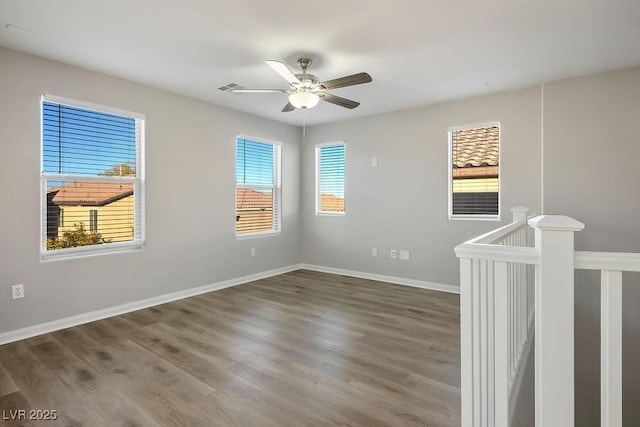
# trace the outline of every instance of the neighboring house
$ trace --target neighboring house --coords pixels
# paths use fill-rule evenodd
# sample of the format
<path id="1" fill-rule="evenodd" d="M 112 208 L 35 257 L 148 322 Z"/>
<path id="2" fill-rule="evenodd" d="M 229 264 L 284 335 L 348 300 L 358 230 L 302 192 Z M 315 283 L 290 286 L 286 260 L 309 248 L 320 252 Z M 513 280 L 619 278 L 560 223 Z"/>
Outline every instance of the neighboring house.
<path id="1" fill-rule="evenodd" d="M 273 198 L 271 192 L 260 192 L 247 188 L 236 188 L 236 230 L 238 234 L 245 233 L 252 233 L 264 231 L 268 231 L 273 229 Z"/>
<path id="2" fill-rule="evenodd" d="M 334 212 L 338 213 L 345 212 L 345 199 L 333 194 L 320 194 L 320 210 L 324 212 Z"/>
<path id="3" fill-rule="evenodd" d="M 79 224 L 83 224 L 85 231 L 99 232 L 104 240 L 113 242 L 133 240 L 134 234 L 134 207 L 133 184 L 125 183 L 115 183 L 74 181 L 59 187 L 50 189 L 47 193 L 47 238 L 61 238 L 64 232 L 73 230 Z"/>

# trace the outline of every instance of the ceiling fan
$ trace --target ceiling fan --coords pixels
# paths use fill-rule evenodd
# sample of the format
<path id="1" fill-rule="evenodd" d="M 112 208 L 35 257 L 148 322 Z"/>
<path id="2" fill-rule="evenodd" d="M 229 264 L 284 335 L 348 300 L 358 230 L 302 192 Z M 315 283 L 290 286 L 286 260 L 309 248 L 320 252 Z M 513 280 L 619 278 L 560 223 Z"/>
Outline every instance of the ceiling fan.
<path id="1" fill-rule="evenodd" d="M 337 96 L 327 92 L 328 90 L 371 82 L 371 76 L 364 72 L 322 82 L 314 75 L 306 72 L 313 60 L 307 58 L 301 58 L 296 61 L 303 73 L 294 74 L 283 61 L 269 60 L 265 62 L 289 83 L 289 89 L 258 89 L 236 88 L 229 89 L 230 92 L 239 93 L 272 93 L 276 92 L 289 94 L 289 101 L 282 110 L 282 112 L 292 111 L 296 108 L 306 109 L 315 107 L 320 100 L 351 109 L 355 108 L 361 104 L 352 100 Z"/>

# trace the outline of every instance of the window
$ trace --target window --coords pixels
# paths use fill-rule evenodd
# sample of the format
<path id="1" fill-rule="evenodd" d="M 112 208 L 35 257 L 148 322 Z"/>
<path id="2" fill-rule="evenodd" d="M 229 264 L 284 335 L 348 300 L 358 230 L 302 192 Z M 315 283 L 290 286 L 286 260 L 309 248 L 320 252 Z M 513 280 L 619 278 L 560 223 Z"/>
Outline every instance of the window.
<path id="1" fill-rule="evenodd" d="M 449 183 L 449 219 L 499 219 L 499 161 L 500 129 L 499 122 L 478 125 L 455 127 L 449 129 L 450 176 Z"/>
<path id="2" fill-rule="evenodd" d="M 345 215 L 345 143 L 330 143 L 328 144 L 321 144 L 316 146 L 316 214 Z"/>
<path id="3" fill-rule="evenodd" d="M 92 232 L 97 232 L 98 230 L 98 211 L 92 208 L 89 212 L 89 225 L 90 223 L 89 230 Z"/>
<path id="4" fill-rule="evenodd" d="M 42 100 L 42 259 L 74 256 L 138 248 L 142 247 L 144 239 L 144 218 L 143 214 L 144 176 L 143 166 L 144 116 L 49 95 L 45 95 Z"/>
<path id="5" fill-rule="evenodd" d="M 278 143 L 259 141 L 254 138 L 238 136 L 236 140 L 236 234 L 238 238 L 256 237 L 270 235 L 281 231 L 280 201 L 281 197 L 280 178 L 280 165 L 281 147 Z"/>

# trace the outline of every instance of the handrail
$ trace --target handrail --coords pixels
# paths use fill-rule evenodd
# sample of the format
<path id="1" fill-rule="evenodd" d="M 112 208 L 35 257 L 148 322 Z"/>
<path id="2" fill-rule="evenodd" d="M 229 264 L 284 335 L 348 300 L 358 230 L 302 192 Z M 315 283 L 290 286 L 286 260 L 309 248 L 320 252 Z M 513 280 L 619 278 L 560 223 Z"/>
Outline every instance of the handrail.
<path id="1" fill-rule="evenodd" d="M 455 247 L 456 256 L 460 258 L 473 258 L 503 262 L 512 262 L 526 264 L 539 265 L 540 259 L 539 250 L 533 247 L 502 246 L 490 244 L 471 243 L 464 243 Z"/>
<path id="2" fill-rule="evenodd" d="M 498 240 L 502 238 L 507 236 L 513 232 L 517 230 L 524 225 L 526 225 L 526 221 L 517 221 L 519 222 L 514 222 L 474 238 L 464 243 L 465 244 L 492 244 Z"/>
<path id="3" fill-rule="evenodd" d="M 574 269 L 602 270 L 625 271 L 632 272 L 640 272 L 640 253 L 606 252 L 584 251 L 575 251 L 574 260 Z"/>

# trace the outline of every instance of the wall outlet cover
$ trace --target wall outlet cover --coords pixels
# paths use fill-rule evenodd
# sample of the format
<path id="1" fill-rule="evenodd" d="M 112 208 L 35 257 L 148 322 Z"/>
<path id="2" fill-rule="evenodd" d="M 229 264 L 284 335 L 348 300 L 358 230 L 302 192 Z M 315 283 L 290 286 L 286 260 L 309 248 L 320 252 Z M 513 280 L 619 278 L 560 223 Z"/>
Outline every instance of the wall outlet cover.
<path id="1" fill-rule="evenodd" d="M 24 296 L 24 288 L 22 284 L 12 285 L 12 298 L 15 299 L 23 298 Z"/>
<path id="2" fill-rule="evenodd" d="M 410 251 L 408 250 L 400 250 L 399 258 L 402 260 L 409 260 L 410 258 Z"/>

